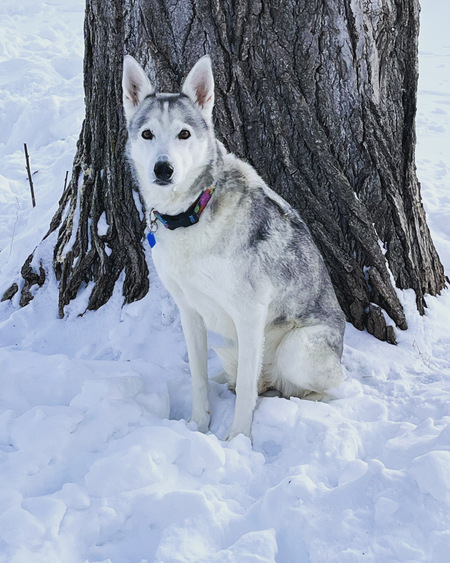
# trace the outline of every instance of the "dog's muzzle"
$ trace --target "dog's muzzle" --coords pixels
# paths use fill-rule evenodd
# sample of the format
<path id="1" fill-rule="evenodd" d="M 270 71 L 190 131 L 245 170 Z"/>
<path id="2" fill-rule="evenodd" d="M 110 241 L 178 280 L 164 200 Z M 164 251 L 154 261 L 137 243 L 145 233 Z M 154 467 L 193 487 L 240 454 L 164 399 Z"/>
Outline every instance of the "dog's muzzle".
<path id="1" fill-rule="evenodd" d="M 170 183 L 174 172 L 173 166 L 169 163 L 167 159 L 161 159 L 156 162 L 154 168 L 154 172 L 157 183 L 162 185 Z"/>

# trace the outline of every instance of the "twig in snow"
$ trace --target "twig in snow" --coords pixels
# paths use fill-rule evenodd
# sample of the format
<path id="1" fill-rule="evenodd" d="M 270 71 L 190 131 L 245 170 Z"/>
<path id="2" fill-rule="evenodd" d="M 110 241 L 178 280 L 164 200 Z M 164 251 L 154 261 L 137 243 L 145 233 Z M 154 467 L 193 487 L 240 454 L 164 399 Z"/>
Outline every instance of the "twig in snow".
<path id="1" fill-rule="evenodd" d="M 34 190 L 31 171 L 30 166 L 29 156 L 28 152 L 27 145 L 28 144 L 24 143 L 24 147 L 26 159 L 26 165 L 28 176 L 30 187 L 33 207 L 37 206 L 36 205 Z"/>
<path id="2" fill-rule="evenodd" d="M 423 364 L 427 367 L 430 367 L 431 362 L 431 358 L 426 354 L 422 353 L 419 347 L 416 342 L 415 340 L 413 343 L 413 348 L 414 348 Z"/>

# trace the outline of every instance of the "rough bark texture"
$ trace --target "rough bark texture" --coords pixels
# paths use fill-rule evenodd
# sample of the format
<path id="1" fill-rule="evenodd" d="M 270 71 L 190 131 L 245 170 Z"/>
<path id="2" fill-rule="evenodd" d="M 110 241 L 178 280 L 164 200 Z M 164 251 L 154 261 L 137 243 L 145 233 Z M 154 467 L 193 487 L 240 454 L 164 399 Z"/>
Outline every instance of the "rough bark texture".
<path id="1" fill-rule="evenodd" d="M 60 284 L 60 314 L 84 281 L 96 280 L 89 307 L 96 308 L 108 299 L 119 273 L 125 268 L 124 296 L 129 301 L 142 297 L 147 289 L 147 272 L 140 245 L 144 229 L 134 206 L 128 169 L 123 165 L 124 125 L 121 108 L 120 78 L 123 53 L 133 54 L 145 67 L 159 90 L 176 91 L 191 65 L 204 53 L 212 54 L 216 79 L 216 131 L 227 148 L 250 161 L 269 184 L 298 209 L 308 224 L 328 266 L 341 305 L 348 318 L 359 330 L 365 327 L 378 338 L 394 341 L 393 327 L 387 327 L 380 306 L 400 328 L 406 329 L 405 315 L 394 288 L 414 288 L 420 313 L 424 310 L 424 293 L 437 294 L 445 284 L 444 273 L 427 228 L 414 162 L 419 10 L 418 0 L 382 0 L 376 3 L 363 0 L 172 0 L 87 0 L 85 73 L 86 87 L 86 119 L 80 139 L 72 180 L 50 229 L 60 229 L 53 262 Z M 105 236 L 97 236 L 96 224 L 104 210 L 110 226 Z M 79 213 L 75 243 L 72 224 Z"/>
<path id="2" fill-rule="evenodd" d="M 94 282 L 87 309 L 97 309 L 109 300 L 120 275 L 124 272 L 123 293 L 126 303 L 142 298 L 148 291 L 148 270 L 142 246 L 145 225 L 136 207 L 132 187 L 133 183 L 124 155 L 126 135 L 124 118 L 122 112 L 121 72 L 123 56 L 123 29 L 119 24 L 125 20 L 120 2 L 88 1 L 86 5 L 84 75 L 86 113 L 75 156 L 71 180 L 63 194 L 43 244 L 58 229 L 53 252 L 53 266 L 59 285 L 59 315 L 63 318 L 65 306 L 90 282 Z M 34 295 L 30 290 L 33 285 L 42 286 L 45 280 L 45 272 L 40 263 L 40 245 L 28 258 L 21 272 L 24 281 L 20 299 L 21 307 L 30 302 Z M 15 291 L 12 286 L 7 293 L 14 295 Z"/>
<path id="3" fill-rule="evenodd" d="M 123 16 L 120 2 L 86 1 L 84 74 L 86 114 L 74 163 L 72 181 L 60 204 L 61 211 L 69 204 L 69 211 L 63 221 L 58 211 L 52 222 L 50 232 L 60 226 L 60 231 L 54 252 L 54 268 L 59 284 L 59 306 L 60 316 L 64 316 L 64 308 L 76 295 L 81 284 L 94 279 L 95 284 L 89 300 L 88 309 L 96 309 L 105 303 L 111 295 L 119 275 L 124 271 L 123 292 L 126 303 L 142 298 L 148 292 L 148 271 L 141 243 L 144 225 L 136 208 L 132 190 L 132 179 L 124 157 L 124 149 L 126 140 L 125 127 L 121 104 L 121 71 L 123 56 L 123 31 L 120 26 Z M 106 233 L 99 234 L 98 224 L 103 212 L 108 228 Z M 71 243 L 75 228 L 76 232 L 75 242 Z"/>

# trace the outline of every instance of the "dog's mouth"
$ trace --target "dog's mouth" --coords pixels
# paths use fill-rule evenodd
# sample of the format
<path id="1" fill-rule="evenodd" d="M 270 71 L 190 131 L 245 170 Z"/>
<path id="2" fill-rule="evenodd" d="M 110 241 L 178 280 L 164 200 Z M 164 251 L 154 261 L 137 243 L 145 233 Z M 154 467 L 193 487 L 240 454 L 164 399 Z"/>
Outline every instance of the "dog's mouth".
<path id="1" fill-rule="evenodd" d="M 159 186 L 165 186 L 169 185 L 173 183 L 171 179 L 169 180 L 163 180 L 156 178 L 154 181 L 155 184 Z"/>

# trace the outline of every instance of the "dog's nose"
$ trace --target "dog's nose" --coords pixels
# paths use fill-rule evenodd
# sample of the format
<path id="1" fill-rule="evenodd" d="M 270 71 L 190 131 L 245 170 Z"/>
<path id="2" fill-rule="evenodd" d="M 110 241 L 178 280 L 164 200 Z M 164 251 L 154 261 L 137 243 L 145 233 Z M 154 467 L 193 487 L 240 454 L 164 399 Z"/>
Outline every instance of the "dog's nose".
<path id="1" fill-rule="evenodd" d="M 172 176 L 174 171 L 173 166 L 169 162 L 165 161 L 157 161 L 154 167 L 154 172 L 156 179 L 162 182 L 169 182 Z"/>

